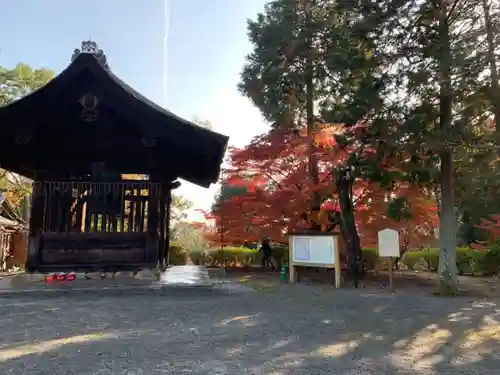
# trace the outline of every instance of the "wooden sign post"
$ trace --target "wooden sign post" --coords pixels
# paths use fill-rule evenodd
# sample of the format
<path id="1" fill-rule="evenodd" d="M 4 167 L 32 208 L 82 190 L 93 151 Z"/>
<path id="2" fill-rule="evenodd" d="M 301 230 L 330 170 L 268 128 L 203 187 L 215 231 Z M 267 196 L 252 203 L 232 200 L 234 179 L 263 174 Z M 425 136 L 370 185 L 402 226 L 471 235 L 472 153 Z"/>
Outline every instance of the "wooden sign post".
<path id="1" fill-rule="evenodd" d="M 389 258 L 389 268 L 388 272 L 389 276 L 389 289 L 392 293 L 394 292 L 393 279 L 393 259 L 399 257 L 400 253 L 399 234 L 397 230 L 387 228 L 378 232 L 378 250 L 380 258 Z"/>

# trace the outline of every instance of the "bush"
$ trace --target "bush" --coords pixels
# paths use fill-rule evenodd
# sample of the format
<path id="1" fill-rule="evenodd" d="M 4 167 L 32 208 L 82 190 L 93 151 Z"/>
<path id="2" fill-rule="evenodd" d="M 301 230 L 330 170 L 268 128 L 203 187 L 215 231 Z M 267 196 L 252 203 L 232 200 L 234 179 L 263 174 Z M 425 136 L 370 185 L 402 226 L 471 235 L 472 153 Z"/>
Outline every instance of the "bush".
<path id="1" fill-rule="evenodd" d="M 475 258 L 476 266 L 484 276 L 489 276 L 499 273 L 500 269 L 500 244 L 495 244 L 492 249 L 486 251 L 480 252 L 475 252 L 482 255 Z"/>
<path id="2" fill-rule="evenodd" d="M 283 264 L 284 263 L 288 264 L 289 260 L 289 249 L 288 245 L 280 244 L 279 245 L 275 245 L 273 248 L 273 255 L 279 264 Z"/>
<path id="3" fill-rule="evenodd" d="M 469 274 L 473 275 L 477 272 L 481 272 L 481 270 L 476 268 L 476 253 L 480 258 L 480 253 L 473 250 L 469 248 L 456 248 L 456 255 L 457 267 L 460 275 Z M 438 253 L 439 255 L 439 249 L 436 249 Z"/>
<path id="4" fill-rule="evenodd" d="M 169 264 L 172 265 L 181 265 L 186 264 L 186 251 L 183 247 L 178 244 L 174 242 L 173 241 L 170 245 L 169 250 Z"/>
<path id="5" fill-rule="evenodd" d="M 235 266 L 239 265 L 243 266 L 250 265 L 257 265 L 261 263 L 262 253 L 257 250 L 259 249 L 251 249 L 244 247 L 226 247 L 222 250 L 207 251 L 205 254 L 205 263 L 214 266 Z M 363 251 L 363 259 L 365 263 L 365 269 L 370 270 L 374 269 L 376 264 L 378 261 L 378 250 L 375 248 L 364 248 Z M 288 246 L 282 244 L 273 246 L 273 256 L 280 265 L 284 263 L 287 264 L 289 261 L 289 253 Z"/>
<path id="6" fill-rule="evenodd" d="M 257 250 L 259 249 L 251 249 L 244 247 L 226 247 L 222 250 L 220 249 L 206 252 L 206 263 L 213 266 L 224 266 L 222 267 L 239 266 L 256 265 L 261 263 L 262 253 Z M 284 262 L 288 262 L 288 246 L 278 245 L 273 247 L 273 256 L 277 261 L 280 264 Z"/>
<path id="7" fill-rule="evenodd" d="M 220 249 L 206 252 L 205 255 L 206 259 L 204 263 L 215 266 L 236 266 L 257 265 L 261 263 L 262 253 L 257 250 L 259 249 L 251 249 L 244 247 L 226 247 L 222 250 Z M 289 251 L 288 246 L 282 244 L 273 246 L 273 256 L 279 265 L 289 263 Z M 363 249 L 363 256 L 366 269 L 373 269 L 378 259 L 377 249 Z"/>
<path id="8" fill-rule="evenodd" d="M 379 260 L 378 251 L 378 249 L 374 248 L 363 248 L 362 251 L 365 270 L 374 270 L 376 267 Z"/>
<path id="9" fill-rule="evenodd" d="M 215 266 L 224 266 L 222 267 L 234 266 L 238 264 L 248 264 L 252 262 L 252 259 L 255 255 L 256 251 L 243 247 L 225 247 L 227 248 L 207 252 L 206 257 L 206 263 Z"/>
<path id="10" fill-rule="evenodd" d="M 175 243 L 172 243 L 170 249 L 170 264 L 185 264 L 188 255 L 194 264 L 202 264 L 225 267 L 256 265 L 261 263 L 262 253 L 257 250 L 244 247 L 227 247 L 223 249 L 203 251 L 199 250 L 187 251 Z M 457 267 L 461 275 L 481 275 L 490 276 L 500 272 L 500 243 L 488 250 L 476 250 L 468 248 L 457 248 Z M 433 272 L 437 272 L 439 261 L 439 248 L 428 248 L 422 250 L 408 251 L 402 256 L 401 261 L 409 270 L 426 269 Z M 363 257 L 365 270 L 373 270 L 380 266 L 377 248 L 363 248 Z M 289 262 L 288 245 L 274 245 L 273 254 L 279 265 Z"/>
<path id="11" fill-rule="evenodd" d="M 205 264 L 206 258 L 205 252 L 202 250 L 191 250 L 187 252 L 187 255 L 191 262 L 196 265 L 201 265 Z"/>
<path id="12" fill-rule="evenodd" d="M 497 273 L 500 269 L 500 244 L 497 251 L 495 248 L 488 250 L 476 250 L 469 248 L 456 248 L 456 254 L 457 268 L 460 275 L 481 275 L 490 276 Z M 404 254 L 401 261 L 409 270 L 417 269 L 423 262 L 426 269 L 433 272 L 437 272 L 439 264 L 439 256 L 440 252 L 439 248 L 429 248 L 424 250 L 410 251 Z"/>
<path id="13" fill-rule="evenodd" d="M 401 261 L 406 268 L 410 270 L 415 270 L 418 263 L 424 260 L 426 255 L 424 251 L 408 251 L 402 256 Z"/>
<path id="14" fill-rule="evenodd" d="M 435 248 L 430 248 L 423 250 L 419 251 L 423 256 L 422 260 L 426 262 L 427 266 L 427 269 L 430 271 L 437 272 L 439 264 L 439 256 L 440 250 Z"/>

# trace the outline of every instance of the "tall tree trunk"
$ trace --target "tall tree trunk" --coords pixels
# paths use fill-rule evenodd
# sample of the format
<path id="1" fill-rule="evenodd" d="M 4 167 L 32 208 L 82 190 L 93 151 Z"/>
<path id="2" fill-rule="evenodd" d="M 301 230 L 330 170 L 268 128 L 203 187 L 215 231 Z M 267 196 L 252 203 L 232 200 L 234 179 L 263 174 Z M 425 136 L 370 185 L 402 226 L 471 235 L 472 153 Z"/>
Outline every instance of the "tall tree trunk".
<path id="1" fill-rule="evenodd" d="M 445 151 L 440 154 L 441 160 L 441 178 L 440 185 L 443 193 L 441 197 L 441 205 L 439 234 L 440 252 L 438 273 L 440 290 L 446 294 L 455 294 L 458 290 L 458 272 L 456 264 L 456 225 L 454 199 L 453 157 L 451 151 Z"/>
<path id="2" fill-rule="evenodd" d="M 454 175 L 453 154 L 452 150 L 446 147 L 440 154 L 441 163 L 440 178 L 441 205 L 440 220 L 440 254 L 438 271 L 440 291 L 447 294 L 455 294 L 458 290 L 458 275 L 456 263 L 456 227 L 454 193 Z M 450 134 L 452 123 L 452 105 L 453 95 L 451 79 L 452 58 L 450 44 L 450 37 L 449 22 L 447 14 L 447 0 L 435 0 L 434 2 L 439 24 L 438 28 L 439 48 L 440 104 L 440 126 L 444 135 Z"/>
<path id="3" fill-rule="evenodd" d="M 500 124 L 496 123 L 500 120 L 500 94 L 498 78 L 498 73 L 495 56 L 495 30 L 491 18 L 489 0 L 482 0 L 483 11 L 487 42 L 488 46 L 487 53 L 487 58 L 491 74 L 491 79 L 490 100 L 494 110 L 497 140 L 500 140 Z"/>
<path id="4" fill-rule="evenodd" d="M 310 27 L 307 27 L 310 23 L 311 11 L 311 5 L 309 1 L 305 4 L 306 20 L 306 25 L 307 29 L 309 34 L 306 39 L 306 46 L 307 50 L 306 59 L 307 57 L 305 74 L 306 86 L 306 107 L 307 129 L 307 133 L 311 140 L 309 147 L 310 149 L 308 164 L 309 175 L 315 187 L 317 187 L 319 183 L 318 162 L 316 155 L 316 146 L 314 141 L 314 137 L 316 130 L 316 124 L 314 110 L 314 99 L 315 95 L 314 78 L 313 36 L 310 33 Z M 317 219 L 321 204 L 321 198 L 318 192 L 314 191 L 311 198 L 310 210 L 312 215 L 311 226 L 311 230 L 321 230 L 321 226 L 318 224 Z"/>
<path id="5" fill-rule="evenodd" d="M 353 196 L 352 190 L 354 181 L 347 170 L 341 170 L 337 176 L 336 185 L 339 196 L 340 210 L 341 233 L 347 247 L 348 253 L 349 268 L 351 276 L 352 276 L 355 288 L 359 288 L 359 282 L 362 275 L 361 269 L 362 265 L 362 255 L 359 236 L 356 225 L 354 213 Z"/>

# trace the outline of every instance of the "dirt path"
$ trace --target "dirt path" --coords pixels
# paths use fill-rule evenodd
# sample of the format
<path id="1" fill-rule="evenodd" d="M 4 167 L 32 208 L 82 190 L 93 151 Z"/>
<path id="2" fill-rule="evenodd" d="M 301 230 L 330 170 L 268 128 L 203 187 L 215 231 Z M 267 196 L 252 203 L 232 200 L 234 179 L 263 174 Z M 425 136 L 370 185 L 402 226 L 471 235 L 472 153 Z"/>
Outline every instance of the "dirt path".
<path id="1" fill-rule="evenodd" d="M 498 306 L 492 301 L 475 301 L 470 298 L 441 298 L 410 294 L 373 293 L 367 290 L 335 290 L 329 285 L 281 284 L 278 277 L 261 276 L 247 283 L 260 284 L 261 292 L 227 295 L 199 293 L 189 287 L 175 294 L 163 295 L 142 290 L 63 293 L 37 293 L 0 296 L 1 329 L 0 346 L 0 374 L 54 374 L 111 375 L 115 374 L 152 375 L 168 374 L 225 375 L 320 375 L 324 374 L 351 375 L 430 375 L 497 375 L 500 364 L 500 331 L 498 322 Z"/>
<path id="2" fill-rule="evenodd" d="M 436 291 L 436 287 L 438 282 L 436 274 L 430 272 L 410 271 L 398 271 L 394 273 L 394 285 L 396 293 L 416 293 L 424 295 L 433 295 Z M 459 279 L 460 290 L 463 295 L 484 298 L 500 298 L 500 278 L 494 278 L 460 276 Z M 260 289 L 269 289 L 281 284 L 279 274 L 275 272 L 233 272 L 228 274 L 228 277 L 238 282 L 245 283 Z M 388 291 L 388 273 L 380 272 L 377 276 L 370 272 L 362 283 L 364 289 L 372 291 Z M 321 285 L 330 287 L 332 280 L 332 276 L 314 272 L 304 273 L 302 278 L 304 283 L 318 286 Z M 352 288 L 351 284 L 347 281 L 346 288 Z"/>

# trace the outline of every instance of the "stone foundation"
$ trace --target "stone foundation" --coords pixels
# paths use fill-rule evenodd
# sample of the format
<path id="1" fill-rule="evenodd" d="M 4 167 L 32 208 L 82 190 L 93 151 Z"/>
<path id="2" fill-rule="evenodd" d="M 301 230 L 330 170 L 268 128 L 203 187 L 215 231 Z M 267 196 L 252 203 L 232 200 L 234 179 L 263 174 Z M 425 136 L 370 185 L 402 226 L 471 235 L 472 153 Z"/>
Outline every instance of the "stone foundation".
<path id="1" fill-rule="evenodd" d="M 161 272 L 158 270 L 144 269 L 135 274 L 134 278 L 137 280 L 145 280 L 158 281 L 160 278 Z"/>
<path id="2" fill-rule="evenodd" d="M 85 273 L 80 273 L 82 272 L 75 273 L 75 280 L 79 281 L 84 280 L 108 280 L 112 279 L 121 280 L 131 280 L 154 281 L 158 281 L 161 274 L 159 270 L 143 269 L 138 272 L 124 271 L 112 273 L 91 272 Z M 46 282 L 46 277 L 53 273 L 42 274 L 44 273 L 19 273 L 21 274 L 11 275 L 0 279 L 0 288 L 5 287 L 14 287 L 16 288 L 34 284 Z"/>

